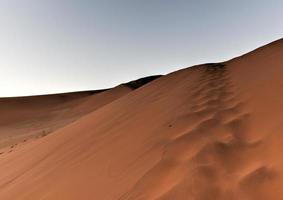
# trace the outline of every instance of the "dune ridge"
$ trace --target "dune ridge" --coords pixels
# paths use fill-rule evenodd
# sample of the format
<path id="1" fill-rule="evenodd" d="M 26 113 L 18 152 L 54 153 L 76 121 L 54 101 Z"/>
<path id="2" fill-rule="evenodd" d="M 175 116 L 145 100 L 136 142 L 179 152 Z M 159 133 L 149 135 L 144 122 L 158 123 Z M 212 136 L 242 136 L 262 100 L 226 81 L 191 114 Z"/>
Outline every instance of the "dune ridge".
<path id="1" fill-rule="evenodd" d="M 204 200 L 250 200 L 283 199 L 282 185 L 283 163 L 281 156 L 283 140 L 282 134 L 283 128 L 282 122 L 283 114 L 281 108 L 283 104 L 282 87 L 283 40 L 279 40 L 237 58 L 221 63 L 212 63 L 195 66 L 180 70 L 158 78 L 138 88 L 122 85 L 110 90 L 78 100 L 70 105 L 74 114 L 83 113 L 76 120 L 57 129 L 45 137 L 28 142 L 11 152 L 0 155 L 0 199 L 11 200 L 31 200 L 35 199 L 52 200 L 56 199 L 65 200 L 89 199 L 114 200 L 181 200 L 185 199 Z M 97 99 L 103 103 L 95 104 Z M 50 122 L 42 121 L 45 126 Z"/>
<path id="2" fill-rule="evenodd" d="M 27 142 L 27 141 L 43 137 L 69 124 L 107 104 L 152 81 L 160 77 L 161 76 L 150 76 L 123 84 L 113 88 L 99 90 L 67 93 L 46 95 L 31 96 L 23 97 L 0 98 L 0 108 L 1 112 L 0 123 L 0 149 L 6 147 L 5 151 L 0 152 L 1 155 L 7 151 L 11 152 L 13 148 L 19 144 Z"/>

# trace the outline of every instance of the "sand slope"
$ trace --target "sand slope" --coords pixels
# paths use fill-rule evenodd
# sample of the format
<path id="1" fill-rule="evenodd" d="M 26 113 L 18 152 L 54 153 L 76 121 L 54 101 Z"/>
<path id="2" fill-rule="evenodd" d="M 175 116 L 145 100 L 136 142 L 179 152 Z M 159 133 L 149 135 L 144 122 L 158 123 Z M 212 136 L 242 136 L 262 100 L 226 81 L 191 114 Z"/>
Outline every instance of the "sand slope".
<path id="1" fill-rule="evenodd" d="M 281 154 L 283 147 L 283 113 L 281 109 L 283 105 L 283 95 L 281 91 L 283 84 L 282 76 L 283 72 L 283 41 L 279 40 L 245 55 L 224 63 L 199 65 L 166 75 L 111 102 L 102 106 L 47 136 L 18 147 L 12 152 L 0 156 L 0 199 L 11 200 L 75 200 L 79 199 L 110 200 L 188 200 L 250 200 L 283 199 L 283 161 Z M 90 99 L 76 106 L 75 110 L 79 111 L 92 107 Z"/>
<path id="2" fill-rule="evenodd" d="M 45 136 L 66 125 L 75 121 L 81 117 L 111 102 L 132 91 L 129 87 L 123 86 L 122 85 L 109 90 L 93 91 L 79 92 L 60 94 L 27 97 L 5 98 L 0 98 L 0 110 L 1 114 L 0 119 L 0 148 L 6 147 L 8 146 L 13 147 L 23 142 Z"/>

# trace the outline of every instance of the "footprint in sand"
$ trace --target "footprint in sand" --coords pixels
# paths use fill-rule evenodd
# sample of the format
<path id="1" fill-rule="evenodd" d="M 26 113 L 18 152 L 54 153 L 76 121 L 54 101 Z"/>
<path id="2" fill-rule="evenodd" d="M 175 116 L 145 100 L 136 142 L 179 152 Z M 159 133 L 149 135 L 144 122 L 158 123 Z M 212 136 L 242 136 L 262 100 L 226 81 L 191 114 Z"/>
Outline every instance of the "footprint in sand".
<path id="1" fill-rule="evenodd" d="M 245 141 L 248 135 L 249 119 L 249 113 L 244 113 L 244 102 L 238 98 L 234 91 L 236 91 L 229 76 L 229 71 L 224 64 L 208 64 L 197 68 L 200 73 L 199 79 L 191 94 L 191 100 L 192 104 L 188 121 L 190 123 L 189 119 L 193 119 L 195 123 L 199 122 L 192 130 L 172 139 L 166 146 L 161 160 L 139 180 L 133 188 L 126 194 L 120 198 L 121 200 L 140 199 L 170 199 L 170 194 L 172 191 L 176 195 L 200 200 L 217 199 L 233 199 L 233 195 L 223 189 L 217 182 L 224 178 L 229 177 L 230 159 L 224 159 L 233 156 L 241 157 L 241 152 L 237 154 L 235 151 L 240 146 L 246 151 L 255 147 Z M 221 144 L 230 150 L 225 154 L 225 158 L 217 158 L 219 148 Z M 220 169 L 224 173 L 214 173 Z M 184 190 L 175 190 L 175 188 L 184 188 Z M 240 165 L 248 164 L 244 162 Z M 210 196 L 204 195 L 209 194 Z"/>

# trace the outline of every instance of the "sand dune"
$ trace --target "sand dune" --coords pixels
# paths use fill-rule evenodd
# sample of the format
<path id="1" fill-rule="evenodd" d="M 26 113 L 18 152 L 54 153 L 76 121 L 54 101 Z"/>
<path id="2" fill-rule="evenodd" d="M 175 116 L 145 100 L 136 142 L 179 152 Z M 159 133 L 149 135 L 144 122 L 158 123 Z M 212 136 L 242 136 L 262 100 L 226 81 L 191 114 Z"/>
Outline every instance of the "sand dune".
<path id="1" fill-rule="evenodd" d="M 81 117 L 114 100 L 126 94 L 132 90 L 124 86 L 120 86 L 111 90 L 91 91 L 61 94 L 36 96 L 28 97 L 6 98 L 0 99 L 0 108 L 1 112 L 0 123 L 0 148 L 17 145 L 23 142 L 45 136 L 66 125 L 75 121 Z"/>
<path id="2" fill-rule="evenodd" d="M 112 200 L 250 200 L 283 199 L 283 161 L 281 154 L 283 147 L 283 113 L 281 109 L 283 105 L 282 87 L 283 40 L 279 40 L 240 57 L 221 63 L 199 65 L 178 71 L 159 78 L 141 87 L 137 87 L 125 84 L 103 92 L 93 94 L 87 93 L 76 93 L 62 99 L 60 95 L 39 97 L 28 97 L 21 99 L 3 99 L 0 103 L 0 133 L 5 135 L 4 130 L 9 134 L 10 129 L 15 135 L 29 135 L 33 130 L 40 131 L 50 128 L 52 133 L 38 139 L 31 140 L 0 155 L 0 199 L 11 200 L 76 200 L 81 199 Z"/>

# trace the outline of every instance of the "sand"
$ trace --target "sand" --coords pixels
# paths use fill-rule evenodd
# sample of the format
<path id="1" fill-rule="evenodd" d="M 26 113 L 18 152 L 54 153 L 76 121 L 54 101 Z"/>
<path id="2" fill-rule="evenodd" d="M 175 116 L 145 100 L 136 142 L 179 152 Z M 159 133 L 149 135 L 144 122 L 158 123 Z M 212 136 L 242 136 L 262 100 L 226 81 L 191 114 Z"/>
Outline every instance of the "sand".
<path id="1" fill-rule="evenodd" d="M 96 109 L 109 103 L 132 91 L 133 90 L 128 87 L 122 85 L 109 90 L 91 91 L 68 93 L 62 94 L 46 95 L 26 97 L 8 98 L 0 98 L 0 149 L 6 147 L 10 146 L 10 147 L 19 145 L 25 142 L 45 136 L 68 124 L 73 122 L 85 115 L 96 110 Z"/>
<path id="2" fill-rule="evenodd" d="M 142 200 L 263 200 L 271 199 L 276 200 L 283 200 L 283 161 L 281 154 L 283 147 L 283 113 L 281 109 L 283 105 L 283 96 L 281 92 L 283 84 L 283 40 L 279 40 L 240 57 L 221 63 L 198 65 L 174 72 L 159 78 L 139 88 L 134 88 L 123 85 L 97 94 L 83 94 L 58 102 L 58 96 L 45 96 L 43 101 L 28 97 L 28 102 L 17 99 L 12 103 L 7 100 L 0 102 L 0 133 L 4 134 L 3 129 L 14 131 L 13 135 L 28 135 L 31 129 L 41 130 L 52 126 L 52 132 L 43 137 L 26 141 L 15 147 L 4 147 L 12 149 L 0 155 L 0 199 L 13 200 Z M 51 115 L 58 108 L 58 115 Z"/>

